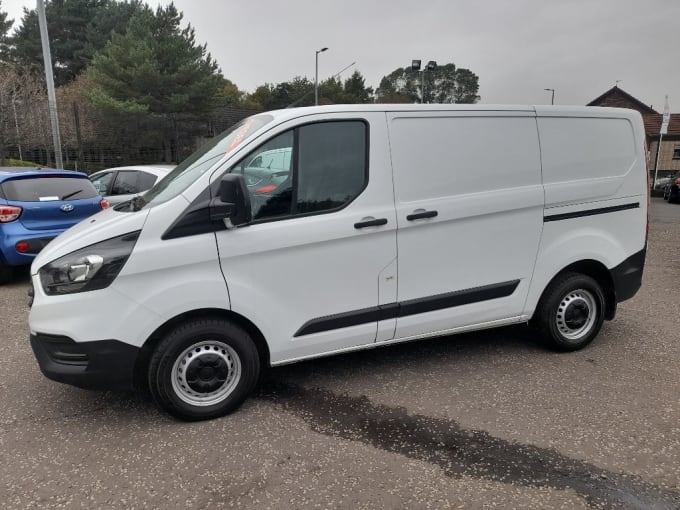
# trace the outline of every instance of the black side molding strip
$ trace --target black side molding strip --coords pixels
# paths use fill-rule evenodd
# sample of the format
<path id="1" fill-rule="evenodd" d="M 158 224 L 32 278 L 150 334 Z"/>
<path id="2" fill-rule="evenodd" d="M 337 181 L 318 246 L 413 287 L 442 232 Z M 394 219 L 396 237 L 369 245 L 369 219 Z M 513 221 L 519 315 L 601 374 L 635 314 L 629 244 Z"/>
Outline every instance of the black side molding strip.
<path id="1" fill-rule="evenodd" d="M 396 302 L 313 319 L 307 322 L 295 333 L 294 337 L 338 329 L 383 320 L 402 317 L 494 299 L 509 296 L 514 292 L 519 284 L 520 279 L 511 281 L 462 290 L 401 302 Z"/>
<path id="2" fill-rule="evenodd" d="M 520 279 L 512 281 L 506 282 L 468 289 L 422 298 L 401 302 L 399 304 L 399 313 L 398 317 L 403 317 L 442 309 L 451 308 L 464 305 L 509 296 L 514 292 L 519 284 Z"/>
<path id="3" fill-rule="evenodd" d="M 547 216 L 544 216 L 544 222 L 556 221 L 581 217 L 604 214 L 626 210 L 640 208 L 640 202 L 636 202 L 627 204 L 626 204 L 595 209 L 591 209 L 567 213 L 556 214 Z"/>

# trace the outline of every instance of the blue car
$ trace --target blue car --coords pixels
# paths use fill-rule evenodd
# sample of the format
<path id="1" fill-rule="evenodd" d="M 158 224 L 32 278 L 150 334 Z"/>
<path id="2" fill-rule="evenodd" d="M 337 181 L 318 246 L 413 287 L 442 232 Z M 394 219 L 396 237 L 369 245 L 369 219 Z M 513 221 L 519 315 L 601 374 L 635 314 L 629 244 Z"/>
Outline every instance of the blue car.
<path id="1" fill-rule="evenodd" d="M 13 266 L 30 265 L 38 252 L 51 240 L 73 225 L 108 206 L 107 202 L 101 197 L 85 174 L 79 172 L 30 168 L 0 167 L 0 284 L 8 281 L 11 277 Z"/>

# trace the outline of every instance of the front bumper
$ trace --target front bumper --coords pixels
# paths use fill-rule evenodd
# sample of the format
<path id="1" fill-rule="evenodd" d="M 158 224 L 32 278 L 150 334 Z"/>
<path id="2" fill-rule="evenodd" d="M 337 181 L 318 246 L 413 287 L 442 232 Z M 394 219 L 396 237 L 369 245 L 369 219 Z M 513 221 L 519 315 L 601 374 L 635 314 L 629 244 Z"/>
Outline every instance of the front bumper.
<path id="1" fill-rule="evenodd" d="M 139 354 L 140 348 L 115 340 L 106 340 L 87 342 L 77 342 L 66 336 L 31 333 L 30 338 L 31 345 L 42 373 L 49 379 L 87 389 L 132 389 L 134 382 L 134 368 Z"/>

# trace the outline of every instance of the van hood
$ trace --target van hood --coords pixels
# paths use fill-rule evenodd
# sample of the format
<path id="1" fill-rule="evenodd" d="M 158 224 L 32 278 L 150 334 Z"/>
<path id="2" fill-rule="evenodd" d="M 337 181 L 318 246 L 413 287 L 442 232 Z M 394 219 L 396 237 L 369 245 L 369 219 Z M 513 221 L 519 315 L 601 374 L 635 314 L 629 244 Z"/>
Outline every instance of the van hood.
<path id="1" fill-rule="evenodd" d="M 131 232 L 141 230 L 149 214 L 149 208 L 134 212 L 119 212 L 110 208 L 86 219 L 67 230 L 49 243 L 37 256 L 34 260 L 31 267 L 31 274 L 37 274 L 40 267 L 58 258 L 90 245 Z"/>

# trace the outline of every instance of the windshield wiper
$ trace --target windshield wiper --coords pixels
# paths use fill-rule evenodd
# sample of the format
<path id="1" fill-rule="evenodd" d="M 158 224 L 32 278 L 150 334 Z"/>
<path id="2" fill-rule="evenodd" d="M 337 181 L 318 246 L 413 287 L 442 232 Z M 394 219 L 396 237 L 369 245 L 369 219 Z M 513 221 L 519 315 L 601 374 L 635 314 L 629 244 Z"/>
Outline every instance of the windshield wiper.
<path id="1" fill-rule="evenodd" d="M 61 200 L 66 200 L 82 192 L 83 190 L 84 189 L 79 189 L 75 191 L 65 195 L 61 197 Z"/>

